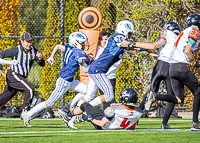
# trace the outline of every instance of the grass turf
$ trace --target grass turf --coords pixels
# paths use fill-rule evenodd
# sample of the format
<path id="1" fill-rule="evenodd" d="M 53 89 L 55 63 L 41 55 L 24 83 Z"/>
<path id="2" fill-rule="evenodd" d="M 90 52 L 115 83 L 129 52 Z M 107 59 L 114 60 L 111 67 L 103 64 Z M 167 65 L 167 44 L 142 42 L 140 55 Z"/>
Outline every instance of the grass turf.
<path id="1" fill-rule="evenodd" d="M 149 142 L 147 143 L 163 142 L 161 143 L 183 142 L 181 143 L 188 142 L 199 142 L 199 136 L 200 132 L 189 132 L 192 120 L 176 119 L 172 119 L 168 122 L 170 126 L 176 129 L 180 129 L 182 130 L 166 131 L 160 130 L 162 119 L 158 118 L 150 119 L 144 118 L 140 119 L 139 123 L 134 131 L 98 131 L 94 129 L 93 125 L 87 122 L 85 122 L 78 124 L 74 124 L 80 129 L 74 130 L 68 128 L 63 124 L 62 120 L 32 120 L 31 122 L 32 128 L 28 128 L 23 125 L 23 121 L 18 118 L 14 120 L 10 120 L 6 118 L 0 118 L 0 142 L 3 143 L 19 143 L 17 142 L 24 143 L 22 142 L 31 143 L 53 143 L 55 142 L 82 143 L 130 143 L 128 142 L 142 143 Z"/>

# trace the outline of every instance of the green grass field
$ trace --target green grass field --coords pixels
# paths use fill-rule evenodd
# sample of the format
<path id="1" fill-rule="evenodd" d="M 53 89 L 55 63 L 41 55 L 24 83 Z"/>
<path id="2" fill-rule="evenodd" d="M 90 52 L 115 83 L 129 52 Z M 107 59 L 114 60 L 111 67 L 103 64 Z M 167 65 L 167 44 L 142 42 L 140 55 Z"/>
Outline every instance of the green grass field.
<path id="1" fill-rule="evenodd" d="M 65 126 L 61 118 L 57 119 L 40 119 L 32 120 L 31 123 L 32 127 L 28 128 L 23 125 L 23 121 L 18 118 L 0 118 L 0 143 L 59 143 L 63 142 L 68 143 L 131 143 L 153 143 L 157 142 L 168 143 L 174 143 L 179 142 L 184 143 L 188 142 L 192 143 L 196 142 L 200 142 L 199 135 L 200 137 L 200 132 L 191 132 L 190 128 L 192 120 L 176 119 L 171 119 L 168 124 L 176 130 L 168 130 L 170 131 L 160 129 L 162 120 L 161 118 L 155 118 L 151 119 L 145 118 L 140 119 L 139 123 L 134 131 L 99 131 L 94 128 L 90 123 L 86 122 L 81 123 L 75 125 L 80 129 L 76 130 L 69 129 Z"/>

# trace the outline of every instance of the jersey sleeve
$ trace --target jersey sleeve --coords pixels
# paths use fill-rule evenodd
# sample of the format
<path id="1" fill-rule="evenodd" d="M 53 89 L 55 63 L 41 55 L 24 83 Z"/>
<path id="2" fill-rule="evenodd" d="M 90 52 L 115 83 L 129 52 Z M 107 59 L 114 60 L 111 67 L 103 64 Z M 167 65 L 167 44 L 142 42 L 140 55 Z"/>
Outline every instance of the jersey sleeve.
<path id="1" fill-rule="evenodd" d="M 198 28 L 194 27 L 193 27 L 191 31 L 189 32 L 188 39 L 191 38 L 195 40 L 195 44 L 199 38 L 200 40 L 200 32 Z"/>
<path id="2" fill-rule="evenodd" d="M 116 35 L 114 38 L 114 40 L 117 46 L 120 47 L 122 43 L 124 43 L 127 39 L 124 35 L 118 34 L 120 35 Z"/>
<path id="3" fill-rule="evenodd" d="M 166 35 L 167 37 L 167 31 L 166 30 L 162 30 L 160 36 L 160 41 L 162 42 L 162 46 L 163 45 L 167 43 Z"/>
<path id="4" fill-rule="evenodd" d="M 80 52 L 79 54 L 78 63 L 82 63 L 86 61 L 87 57 L 86 53 L 84 52 Z"/>

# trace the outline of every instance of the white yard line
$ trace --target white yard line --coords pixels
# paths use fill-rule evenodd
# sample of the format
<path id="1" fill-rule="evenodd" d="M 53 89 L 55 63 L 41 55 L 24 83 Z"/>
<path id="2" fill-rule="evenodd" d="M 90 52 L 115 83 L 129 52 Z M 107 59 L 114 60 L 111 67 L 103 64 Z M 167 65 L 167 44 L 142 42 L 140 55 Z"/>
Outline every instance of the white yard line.
<path id="1" fill-rule="evenodd" d="M 0 134 L 34 134 L 49 133 L 71 133 L 76 132 L 74 133 L 81 132 L 120 132 L 118 131 L 123 132 L 183 132 L 181 131 L 190 132 L 194 132 L 194 131 L 190 131 L 190 129 L 182 129 L 166 130 L 158 129 L 156 130 L 79 130 L 63 131 L 36 131 L 20 132 L 0 132 Z M 196 132 L 200 132 L 200 131 L 195 131 Z"/>
<path id="2" fill-rule="evenodd" d="M 37 118 L 32 120 L 63 120 L 60 118 L 61 119 L 56 119 L 52 118 L 48 119 L 44 118 L 46 119 L 41 118 Z M 157 120 L 153 119 L 140 119 L 139 122 L 142 121 L 162 121 L 162 119 L 158 120 L 160 119 Z M 188 122 L 193 120 L 175 120 L 171 119 L 168 121 L 170 121 L 174 122 L 172 121 L 177 122 Z M 0 122 L 2 120 L 22 120 L 18 118 L 11 119 L 10 117 L 9 119 L 5 118 L 1 119 L 3 118 L 0 118 Z"/>

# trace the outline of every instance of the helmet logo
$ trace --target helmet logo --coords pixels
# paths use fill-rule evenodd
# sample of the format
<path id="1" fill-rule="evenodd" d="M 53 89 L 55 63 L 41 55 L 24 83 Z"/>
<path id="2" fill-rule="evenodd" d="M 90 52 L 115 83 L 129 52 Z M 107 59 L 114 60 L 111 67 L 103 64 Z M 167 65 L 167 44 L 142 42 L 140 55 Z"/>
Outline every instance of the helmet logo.
<path id="1" fill-rule="evenodd" d="M 79 38 L 83 38 L 85 37 L 81 34 L 77 34 L 77 37 Z"/>
<path id="2" fill-rule="evenodd" d="M 125 23 L 125 26 L 126 28 L 131 30 L 131 25 L 127 23 L 126 25 Z"/>

